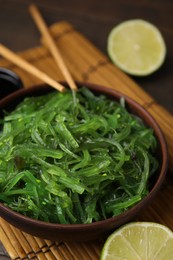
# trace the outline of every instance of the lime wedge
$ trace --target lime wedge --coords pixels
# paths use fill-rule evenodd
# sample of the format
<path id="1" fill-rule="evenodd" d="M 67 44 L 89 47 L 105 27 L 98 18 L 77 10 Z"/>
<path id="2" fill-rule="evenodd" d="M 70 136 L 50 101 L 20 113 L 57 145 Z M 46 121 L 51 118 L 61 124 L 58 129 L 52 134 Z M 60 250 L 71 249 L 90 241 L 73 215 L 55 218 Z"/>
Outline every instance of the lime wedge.
<path id="1" fill-rule="evenodd" d="M 101 260 L 125 260 L 123 259 L 130 260 L 168 260 L 173 259 L 173 232 L 167 227 L 163 225 L 157 223 L 145 222 L 135 222 L 123 226 L 117 230 L 111 235 L 107 239 L 101 253 Z"/>
<path id="2" fill-rule="evenodd" d="M 161 66 L 165 59 L 166 53 L 166 48 L 164 40 L 159 30 L 152 24 L 146 21 L 139 19 L 135 19 L 133 20 L 129 20 L 121 23 L 117 26 L 112 29 L 108 37 L 108 43 L 107 47 L 109 56 L 114 63 L 121 69 L 127 73 L 132 75 L 141 76 L 148 75 L 152 73 L 157 70 Z"/>

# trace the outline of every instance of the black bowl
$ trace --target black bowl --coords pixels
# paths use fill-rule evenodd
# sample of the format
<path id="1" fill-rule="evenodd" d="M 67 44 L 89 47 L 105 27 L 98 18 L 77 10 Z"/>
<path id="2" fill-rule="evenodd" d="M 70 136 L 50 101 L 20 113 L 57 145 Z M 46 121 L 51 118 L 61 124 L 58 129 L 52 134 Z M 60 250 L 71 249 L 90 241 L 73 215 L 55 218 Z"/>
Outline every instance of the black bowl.
<path id="1" fill-rule="evenodd" d="M 10 94 L 22 88 L 23 86 L 22 82 L 18 75 L 14 72 L 8 69 L 4 68 L 0 68 L 0 99 L 1 99 Z"/>

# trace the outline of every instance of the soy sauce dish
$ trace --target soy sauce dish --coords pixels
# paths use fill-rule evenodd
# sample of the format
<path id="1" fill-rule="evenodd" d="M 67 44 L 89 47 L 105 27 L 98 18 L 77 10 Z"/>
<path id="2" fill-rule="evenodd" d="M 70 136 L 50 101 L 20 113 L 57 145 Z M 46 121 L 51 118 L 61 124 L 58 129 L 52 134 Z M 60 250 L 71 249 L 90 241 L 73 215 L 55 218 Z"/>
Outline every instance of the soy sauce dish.
<path id="1" fill-rule="evenodd" d="M 108 234 L 121 225 L 135 219 L 154 198 L 162 185 L 167 171 L 167 148 L 163 133 L 155 120 L 145 109 L 130 98 L 112 89 L 98 85 L 86 83 L 77 83 L 79 91 L 73 95 L 69 89 L 63 93 L 58 93 L 48 86 L 44 85 L 27 89 L 22 89 L 6 97 L 0 101 L 1 115 L 1 123 L 0 146 L 0 216 L 11 224 L 25 232 L 45 239 L 67 241 L 84 241 L 96 239 Z M 24 106 L 19 105 L 24 101 Z M 63 86 L 67 87 L 65 81 Z"/>
<path id="2" fill-rule="evenodd" d="M 0 67 L 0 99 L 1 99 L 10 94 L 13 93 L 18 90 L 23 88 L 23 84 L 21 80 L 17 74 L 15 72 L 10 70 L 6 68 Z"/>

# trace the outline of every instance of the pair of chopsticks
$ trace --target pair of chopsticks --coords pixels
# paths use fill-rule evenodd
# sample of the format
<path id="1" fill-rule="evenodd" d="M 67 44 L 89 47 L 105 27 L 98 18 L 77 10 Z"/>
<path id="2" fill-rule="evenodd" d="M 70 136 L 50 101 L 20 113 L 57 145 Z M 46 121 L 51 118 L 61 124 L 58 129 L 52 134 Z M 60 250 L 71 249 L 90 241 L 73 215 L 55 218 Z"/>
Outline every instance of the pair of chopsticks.
<path id="1" fill-rule="evenodd" d="M 77 87 L 68 70 L 60 53 L 48 28 L 41 15 L 41 14 L 38 9 L 35 5 L 31 5 L 29 8 L 30 13 L 33 18 L 45 41 L 47 47 L 54 58 L 55 61 L 61 70 L 61 71 L 65 78 L 71 90 L 77 91 Z M 48 84 L 52 87 L 59 91 L 64 91 L 64 86 L 48 76 L 47 74 L 41 71 L 37 68 L 25 60 L 20 57 L 12 51 L 6 47 L 4 45 L 0 44 L 0 54 L 15 64 L 28 72 L 32 74 L 43 81 Z"/>

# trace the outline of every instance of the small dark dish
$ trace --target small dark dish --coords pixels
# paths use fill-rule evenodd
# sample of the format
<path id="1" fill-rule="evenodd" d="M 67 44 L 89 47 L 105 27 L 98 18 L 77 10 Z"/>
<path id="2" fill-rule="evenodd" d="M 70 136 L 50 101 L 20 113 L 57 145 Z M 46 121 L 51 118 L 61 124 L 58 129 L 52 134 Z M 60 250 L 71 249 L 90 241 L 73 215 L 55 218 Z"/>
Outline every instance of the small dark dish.
<path id="1" fill-rule="evenodd" d="M 21 79 L 19 78 L 17 74 L 10 70 L 5 68 L 0 68 L 0 99 L 1 99 L 10 94 L 22 88 L 23 86 Z"/>
<path id="2" fill-rule="evenodd" d="M 153 129 L 158 142 L 157 158 L 160 163 L 159 169 L 155 175 L 151 180 L 150 187 L 150 191 L 148 195 L 140 202 L 133 207 L 122 214 L 115 217 L 100 221 L 89 224 L 54 224 L 48 223 L 41 221 L 35 220 L 24 216 L 18 213 L 13 211 L 7 207 L 0 203 L 0 216 L 13 225 L 22 230 L 35 236 L 41 237 L 47 239 L 53 240 L 72 241 L 82 241 L 95 239 L 101 236 L 110 233 L 114 229 L 123 224 L 130 221 L 136 217 L 153 199 L 157 193 L 163 182 L 166 174 L 167 168 L 167 148 L 164 137 L 160 128 L 151 115 L 138 104 L 130 98 L 125 96 L 127 107 L 129 111 L 142 118 L 145 123 Z M 12 110 L 24 97 L 29 96 L 36 96 L 45 94 L 51 91 L 51 88 L 47 86 L 38 86 L 40 87 L 20 90 L 12 94 L 0 101 L 0 106 L 1 110 Z M 89 88 L 93 91 L 97 93 L 102 93 L 108 96 L 112 99 L 117 100 L 122 96 L 122 94 L 111 89 L 105 88 L 105 87 L 92 84 L 84 83 L 85 84 L 78 83 L 78 86 L 84 85 Z"/>

